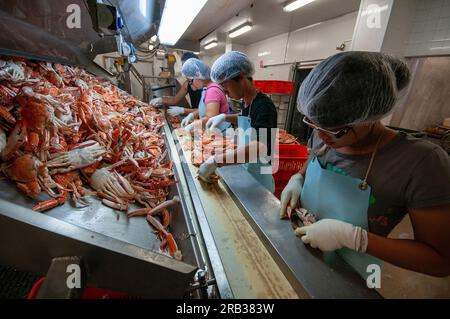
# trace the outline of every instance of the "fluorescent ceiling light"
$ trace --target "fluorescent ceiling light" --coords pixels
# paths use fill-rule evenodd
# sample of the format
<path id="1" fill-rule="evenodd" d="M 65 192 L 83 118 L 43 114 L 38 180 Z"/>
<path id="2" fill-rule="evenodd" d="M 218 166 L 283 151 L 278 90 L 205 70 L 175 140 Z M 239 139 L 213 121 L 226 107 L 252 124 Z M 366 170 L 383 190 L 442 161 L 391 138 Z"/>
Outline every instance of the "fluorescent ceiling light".
<path id="1" fill-rule="evenodd" d="M 207 51 L 208 50 L 217 46 L 218 45 L 218 41 L 214 40 L 215 41 L 208 42 L 207 45 L 206 43 L 204 47 Z"/>
<path id="2" fill-rule="evenodd" d="M 310 3 L 316 1 L 314 0 L 296 0 L 285 5 L 283 9 L 286 12 L 291 12 L 300 8 Z"/>
<path id="3" fill-rule="evenodd" d="M 192 52 L 196 55 L 199 55 L 201 53 L 199 52 Z"/>
<path id="4" fill-rule="evenodd" d="M 161 43 L 168 45 L 175 45 L 201 10 L 208 0 L 166 0 L 158 35 L 160 39 Z"/>
<path id="5" fill-rule="evenodd" d="M 230 38 L 234 38 L 239 36 L 251 30 L 253 27 L 251 23 L 248 22 L 234 29 L 229 32 L 229 36 Z"/>

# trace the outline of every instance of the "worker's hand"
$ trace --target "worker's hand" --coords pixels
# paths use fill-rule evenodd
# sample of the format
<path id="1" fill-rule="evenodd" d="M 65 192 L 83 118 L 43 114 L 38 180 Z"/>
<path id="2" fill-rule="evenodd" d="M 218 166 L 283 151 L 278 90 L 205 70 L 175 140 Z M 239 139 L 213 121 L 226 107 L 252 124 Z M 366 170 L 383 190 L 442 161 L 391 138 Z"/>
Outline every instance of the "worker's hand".
<path id="1" fill-rule="evenodd" d="M 195 122 L 193 122 L 189 124 L 182 128 L 187 132 L 188 132 L 192 134 L 195 128 L 195 125 L 199 125 Z"/>
<path id="2" fill-rule="evenodd" d="M 281 195 L 281 202 L 280 219 L 284 219 L 288 217 L 287 211 L 287 207 L 295 208 L 297 206 L 302 190 L 304 180 L 302 174 L 295 174 L 290 178 L 289 182 L 284 189 Z"/>
<path id="3" fill-rule="evenodd" d="M 152 105 L 156 107 L 160 107 L 163 106 L 163 102 L 162 97 L 157 97 L 159 98 L 155 98 L 150 101 L 150 105 Z"/>
<path id="4" fill-rule="evenodd" d="M 181 122 L 181 126 L 184 127 L 193 122 L 194 120 L 194 113 L 189 113 Z"/>
<path id="5" fill-rule="evenodd" d="M 367 235 L 367 231 L 361 228 L 348 223 L 333 219 L 323 219 L 309 226 L 297 228 L 295 231 L 296 236 L 300 237 L 305 244 L 310 244 L 312 248 L 317 248 L 325 252 L 334 251 L 345 247 L 358 252 L 366 252 L 368 242 Z"/>
<path id="6" fill-rule="evenodd" d="M 213 130 L 217 128 L 221 123 L 225 122 L 226 118 L 226 114 L 223 114 L 223 113 L 208 119 L 208 120 L 206 124 L 206 130 Z"/>
<path id="7" fill-rule="evenodd" d="M 174 106 L 170 106 L 167 112 L 170 116 L 175 117 L 184 114 L 184 107 Z"/>
<path id="8" fill-rule="evenodd" d="M 214 156 L 212 156 L 206 160 L 200 167 L 198 173 L 199 178 L 204 181 L 210 183 L 211 181 L 211 176 L 215 171 L 217 168 L 217 164 Z"/>

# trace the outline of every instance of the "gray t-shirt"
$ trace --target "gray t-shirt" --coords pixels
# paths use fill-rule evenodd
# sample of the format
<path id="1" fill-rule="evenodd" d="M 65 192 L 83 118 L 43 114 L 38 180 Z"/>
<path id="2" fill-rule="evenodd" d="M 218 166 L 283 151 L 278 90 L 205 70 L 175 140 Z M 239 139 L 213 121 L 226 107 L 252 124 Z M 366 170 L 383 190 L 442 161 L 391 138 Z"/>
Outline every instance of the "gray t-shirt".
<path id="1" fill-rule="evenodd" d="M 400 132 L 395 139 L 380 149 L 377 153 L 368 181 L 372 191 L 369 203 L 368 215 L 370 232 L 386 237 L 408 212 L 408 208 L 423 208 L 450 204 L 450 157 L 442 148 L 425 140 L 412 137 Z M 339 153 L 330 147 L 325 155 L 320 157 L 320 161 L 323 167 L 336 173 L 360 179 L 364 179 L 370 160 L 371 155 L 348 155 Z M 308 145 L 316 154 L 324 144 L 315 131 L 310 139 Z"/>

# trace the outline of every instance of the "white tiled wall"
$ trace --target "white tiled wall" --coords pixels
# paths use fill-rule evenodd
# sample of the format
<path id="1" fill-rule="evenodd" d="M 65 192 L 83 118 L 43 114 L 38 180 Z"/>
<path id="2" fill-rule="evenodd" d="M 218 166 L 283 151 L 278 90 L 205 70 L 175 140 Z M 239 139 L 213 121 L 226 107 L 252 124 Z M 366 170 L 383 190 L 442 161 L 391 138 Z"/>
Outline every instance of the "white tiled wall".
<path id="1" fill-rule="evenodd" d="M 288 35 L 287 33 L 258 42 L 248 46 L 245 52 L 253 62 L 255 65 L 255 73 L 254 78 L 257 80 L 283 80 L 287 81 L 289 78 L 289 65 L 280 65 L 285 62 L 285 58 Z M 265 66 L 269 66 L 271 65 L 278 65 L 273 67 L 262 67 Z"/>
<path id="2" fill-rule="evenodd" d="M 332 20 L 326 21 L 314 27 L 292 32 L 289 39 L 288 48 L 285 62 L 294 62 L 315 60 L 320 59 L 324 59 L 339 52 L 336 48 L 345 42 L 348 48 L 351 42 L 357 17 L 357 11 Z"/>
<path id="3" fill-rule="evenodd" d="M 347 46 L 351 43 L 347 41 L 352 39 L 353 32 L 358 12 L 354 12 L 332 20 L 326 21 L 319 25 L 283 34 L 252 44 L 247 47 L 246 52 L 254 63 L 256 70 L 254 78 L 257 80 L 289 80 L 290 76 L 290 68 L 292 63 L 326 58 L 341 51 L 335 49 L 345 41 Z"/>
<path id="4" fill-rule="evenodd" d="M 408 41 L 406 52 L 405 56 L 443 55 L 447 55 L 450 54 L 450 0 L 422 0 L 418 2 L 413 28 Z"/>

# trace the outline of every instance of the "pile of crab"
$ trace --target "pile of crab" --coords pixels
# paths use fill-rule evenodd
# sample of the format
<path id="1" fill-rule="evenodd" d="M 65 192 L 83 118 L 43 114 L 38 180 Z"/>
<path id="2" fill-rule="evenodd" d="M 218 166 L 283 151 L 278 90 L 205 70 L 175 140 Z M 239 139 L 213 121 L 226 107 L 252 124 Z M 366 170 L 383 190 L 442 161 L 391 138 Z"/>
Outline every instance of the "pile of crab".
<path id="1" fill-rule="evenodd" d="M 213 155 L 225 153 L 236 149 L 237 145 L 233 136 L 224 136 L 223 134 L 209 131 L 203 131 L 200 133 L 196 133 L 192 136 L 191 132 L 187 132 L 182 128 L 174 130 L 174 134 L 180 142 L 183 150 L 191 152 L 191 162 L 194 166 L 198 167 Z"/>
<path id="2" fill-rule="evenodd" d="M 141 203 L 146 208 L 128 213 L 128 217 L 145 216 L 160 237 L 162 250 L 168 250 L 173 257 L 182 258 L 173 237 L 168 230 L 170 215 L 168 207 L 177 203 L 178 198 L 167 201 L 169 186 L 175 184 L 171 164 L 165 160 L 167 153 L 162 132 L 164 118 L 162 113 L 114 86 L 109 82 L 100 80 L 80 68 L 51 63 L 27 60 L 21 58 L 0 56 L 0 150 L 2 165 L 1 170 L 4 176 L 13 181 L 21 192 L 34 199 L 42 192 L 48 193 L 49 199 L 38 203 L 32 209 L 41 212 L 64 204 L 69 197 L 79 206 L 88 205 L 82 198 L 91 195 L 97 195 L 104 204 L 114 209 L 128 211 L 129 203 Z"/>

